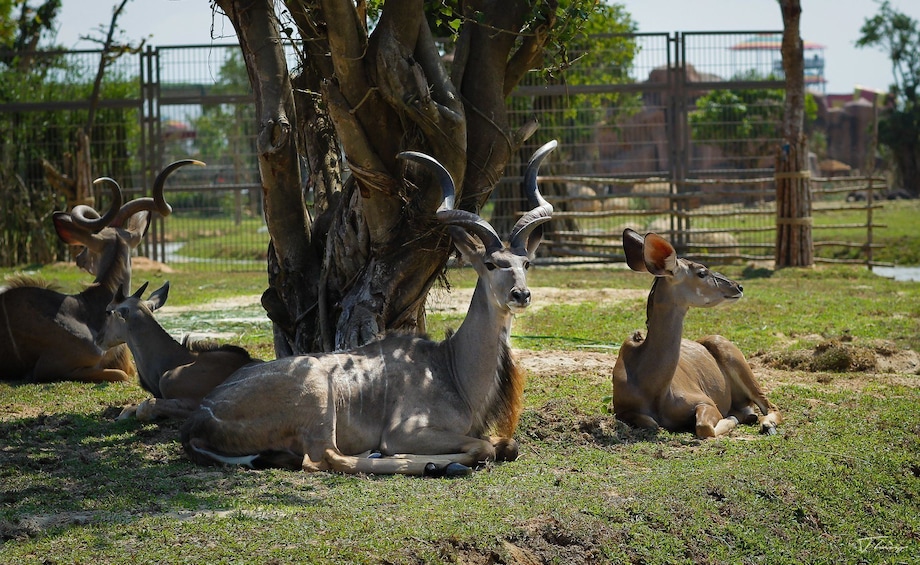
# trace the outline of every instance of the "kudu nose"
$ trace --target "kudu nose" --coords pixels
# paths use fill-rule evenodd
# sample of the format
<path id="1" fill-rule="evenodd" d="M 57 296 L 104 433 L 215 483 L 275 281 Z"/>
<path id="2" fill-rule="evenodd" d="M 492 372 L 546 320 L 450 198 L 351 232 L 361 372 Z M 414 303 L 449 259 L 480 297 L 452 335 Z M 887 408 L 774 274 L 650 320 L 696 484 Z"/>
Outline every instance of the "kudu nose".
<path id="1" fill-rule="evenodd" d="M 521 305 L 525 305 L 529 304 L 531 297 L 531 292 L 527 289 L 514 288 L 511 292 L 511 299 L 517 304 Z"/>
<path id="2" fill-rule="evenodd" d="M 743 286 L 739 284 L 738 287 L 739 292 L 743 292 Z"/>

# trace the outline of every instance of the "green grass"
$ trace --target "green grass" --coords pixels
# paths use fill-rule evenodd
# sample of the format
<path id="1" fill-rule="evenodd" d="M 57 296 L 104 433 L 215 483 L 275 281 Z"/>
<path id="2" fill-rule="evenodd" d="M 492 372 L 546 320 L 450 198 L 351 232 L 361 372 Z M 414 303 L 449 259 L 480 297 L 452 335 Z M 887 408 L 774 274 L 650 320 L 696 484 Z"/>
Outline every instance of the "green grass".
<path id="1" fill-rule="evenodd" d="M 766 382 L 770 397 L 785 416 L 778 435 L 766 438 L 745 427 L 726 439 L 699 441 L 690 434 L 633 430 L 615 421 L 605 410 L 610 375 L 581 371 L 531 375 L 525 390 L 525 408 L 517 435 L 523 451 L 519 461 L 486 467 L 460 480 L 348 476 L 198 467 L 186 460 L 177 441 L 178 425 L 113 420 L 120 406 L 146 397 L 136 384 L 0 384 L 0 563 L 242 562 L 377 563 L 520 562 L 521 553 L 545 563 L 913 563 L 920 557 L 920 423 L 920 376 L 914 374 L 822 373 L 794 370 L 775 373 Z M 731 307 L 690 312 L 686 334 L 720 331 L 749 354 L 813 346 L 815 339 L 849 336 L 858 342 L 887 339 L 900 348 L 920 349 L 920 283 L 895 283 L 855 266 L 773 271 L 738 266 L 721 269 L 744 284 L 746 298 Z M 583 299 L 599 288 L 648 288 L 652 277 L 617 269 L 564 269 L 536 267 L 530 273 L 531 287 L 569 288 L 574 296 L 518 317 L 512 339 L 525 356 L 547 350 L 592 351 L 615 357 L 615 346 L 645 322 L 642 299 L 600 305 Z M 211 275 L 183 271 L 167 275 L 135 273 L 135 285 L 149 278 L 154 287 L 167 277 L 174 283 L 168 306 L 183 306 L 261 292 L 264 274 Z M 224 329 L 238 336 L 230 340 L 270 351 L 270 325 L 258 319 L 259 306 L 173 312 L 163 316 L 171 330 Z M 459 323 L 462 316 L 431 316 L 432 336 Z M 55 267 L 41 272 L 76 288 L 89 277 L 69 277 Z M 469 269 L 450 273 L 453 286 L 469 287 L 475 280 Z M 223 324 L 224 318 L 255 320 Z"/>
<path id="2" fill-rule="evenodd" d="M 264 231 L 264 223 L 260 218 L 243 217 L 238 225 L 230 216 L 205 217 L 176 213 L 165 221 L 164 236 L 168 242 L 188 242 L 178 251 L 181 255 L 198 259 L 221 261 L 245 261 L 237 268 L 262 271 L 256 265 L 265 261 L 269 236 Z M 913 228 L 913 221 L 920 212 L 920 200 L 877 201 L 882 207 L 873 213 L 873 223 L 882 226 L 874 231 L 873 242 L 884 247 L 874 250 L 873 259 L 878 262 L 905 265 L 920 265 L 920 232 Z M 866 228 L 849 228 L 833 227 L 847 224 L 866 225 L 867 218 L 865 210 L 837 211 L 823 211 L 829 205 L 840 206 L 843 198 L 842 194 L 835 201 L 823 200 L 815 201 L 813 213 L 816 229 L 812 232 L 815 242 L 827 241 L 864 242 L 866 238 Z M 694 229 L 728 230 L 770 226 L 771 216 L 745 216 L 746 209 L 739 209 L 738 215 L 723 217 L 701 217 L 693 219 Z M 816 256 L 831 259 L 864 260 L 865 256 L 860 248 L 832 246 L 815 248 Z M 622 216 L 599 220 L 583 220 L 584 228 L 608 232 L 623 222 Z M 760 232 L 739 232 L 735 234 L 741 245 L 753 243 L 772 243 L 773 235 Z M 649 222 L 659 218 L 665 220 L 666 216 L 651 216 L 642 221 Z M 209 269 L 208 264 L 195 264 L 195 269 Z M 483 211 L 483 217 L 489 217 L 489 211 Z M 725 252 L 712 248 L 711 252 Z M 769 255 L 768 251 L 756 251 Z"/>
<path id="3" fill-rule="evenodd" d="M 920 213 L 920 199 L 906 200 L 881 201 L 882 208 L 873 212 L 873 223 L 885 226 L 874 231 L 873 242 L 884 246 L 874 251 L 873 260 L 904 265 L 920 265 L 920 232 L 916 228 L 916 219 Z M 820 239 L 842 241 L 865 241 L 866 236 L 865 229 L 840 229 L 820 230 Z M 849 211 L 847 212 L 835 212 L 832 218 L 833 224 L 866 224 L 866 212 Z M 838 249 L 837 258 L 854 258 L 855 250 L 843 251 Z M 818 213 L 814 215 L 817 225 L 832 223 L 830 219 Z"/>
<path id="4" fill-rule="evenodd" d="M 775 437 L 763 437 L 744 427 L 723 440 L 699 441 L 688 433 L 633 431 L 608 414 L 610 372 L 586 369 L 530 375 L 525 391 L 525 408 L 517 434 L 523 450 L 519 461 L 488 466 L 461 480 L 434 480 L 399 477 L 365 477 L 197 467 L 184 458 L 178 442 L 178 423 L 148 424 L 114 420 L 122 405 L 142 400 L 147 395 L 134 383 L 100 385 L 0 383 L 0 563 L 244 562 L 375 563 L 573 563 L 913 563 L 920 559 L 920 425 L 920 377 L 915 373 L 838 372 L 798 369 L 760 369 L 768 394 L 786 418 Z M 920 283 L 897 283 L 850 265 L 774 271 L 747 265 L 718 268 L 744 285 L 746 297 L 732 307 L 692 311 L 686 320 L 686 335 L 722 332 L 753 358 L 811 356 L 819 342 L 840 341 L 856 345 L 885 341 L 889 350 L 920 349 Z M 592 289 L 649 289 L 652 277 L 618 268 L 537 267 L 528 273 L 536 308 L 515 320 L 511 342 L 526 357 L 557 351 L 614 358 L 620 342 L 645 323 L 644 298 L 599 303 Z M 271 327 L 257 303 L 228 301 L 238 296 L 258 296 L 267 284 L 264 272 L 214 274 L 180 267 L 176 273 L 134 271 L 134 287 L 150 280 L 151 289 L 171 280 L 168 308 L 157 315 L 171 333 L 221 331 L 262 358 L 272 358 Z M 916 202 L 898 202 L 880 212 L 893 262 L 917 265 Z M 69 265 L 17 269 L 57 281 L 65 292 L 77 291 L 92 278 Z M 463 314 L 430 314 L 428 333 L 437 337 L 462 322 Z M 451 286 L 467 289 L 476 283 L 471 269 L 450 271 Z M 570 291 L 548 304 L 538 289 L 549 287 Z"/>
<path id="5" fill-rule="evenodd" d="M 265 224 L 261 218 L 245 217 L 238 224 L 231 217 L 203 217 L 175 214 L 165 222 L 164 237 L 173 242 L 188 242 L 179 250 L 180 255 L 201 259 L 240 260 L 265 261 L 270 236 L 264 229 Z"/>

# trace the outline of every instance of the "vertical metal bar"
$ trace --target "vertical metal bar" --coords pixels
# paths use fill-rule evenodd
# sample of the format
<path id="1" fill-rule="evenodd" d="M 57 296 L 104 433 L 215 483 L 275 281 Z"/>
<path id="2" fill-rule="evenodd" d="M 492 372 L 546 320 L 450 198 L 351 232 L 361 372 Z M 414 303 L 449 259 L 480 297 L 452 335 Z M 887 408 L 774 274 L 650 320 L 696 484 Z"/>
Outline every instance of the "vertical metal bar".
<path id="1" fill-rule="evenodd" d="M 873 219 L 874 197 L 874 190 L 872 172 L 868 178 L 867 195 L 866 201 L 867 203 L 867 228 L 866 257 L 867 266 L 870 271 L 872 270 L 873 258 L 873 250 L 872 246 L 873 242 Z"/>
<path id="2" fill-rule="evenodd" d="M 688 220 L 675 212 L 679 211 L 685 207 L 681 200 L 672 196 L 681 192 L 687 177 L 688 163 L 688 147 L 689 117 L 687 109 L 687 70 L 686 35 L 676 31 L 672 41 L 674 61 L 669 77 L 672 81 L 669 85 L 670 98 L 669 111 L 672 117 L 670 121 L 673 129 L 668 141 L 673 144 L 671 165 L 670 200 L 671 217 L 670 224 L 672 233 L 671 240 L 680 255 L 685 255 L 688 249 L 686 232 Z"/>
<path id="3" fill-rule="evenodd" d="M 147 188 L 152 186 L 156 173 L 160 166 L 160 157 L 162 153 L 160 130 L 159 85 L 159 51 L 149 45 L 144 55 L 145 78 L 143 88 L 144 95 L 145 121 L 143 133 L 146 137 L 146 149 L 143 153 L 145 161 L 143 171 L 144 176 L 145 196 Z M 152 242 L 151 259 L 158 261 L 165 261 L 165 239 L 163 235 L 163 219 L 155 214 L 149 231 Z"/>

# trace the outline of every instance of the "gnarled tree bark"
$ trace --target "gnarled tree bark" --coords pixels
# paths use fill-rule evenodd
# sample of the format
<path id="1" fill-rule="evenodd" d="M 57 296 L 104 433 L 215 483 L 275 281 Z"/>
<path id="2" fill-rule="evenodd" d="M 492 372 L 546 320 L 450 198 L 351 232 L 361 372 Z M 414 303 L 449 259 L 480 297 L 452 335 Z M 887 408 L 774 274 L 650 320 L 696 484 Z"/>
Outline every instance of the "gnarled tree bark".
<path id="1" fill-rule="evenodd" d="M 271 246 L 269 257 L 269 286 L 262 301 L 275 325 L 276 355 L 348 348 L 362 344 L 389 330 L 425 331 L 424 299 L 449 258 L 450 242 L 433 215 L 441 197 L 439 183 L 423 168 L 395 158 L 400 151 L 417 150 L 434 156 L 450 171 L 458 188 L 458 208 L 478 212 L 526 135 L 510 131 L 505 98 L 540 57 L 554 19 L 555 2 L 481 0 L 462 3 L 466 13 L 450 73 L 429 26 L 422 0 L 387 0 L 372 32 L 366 28 L 365 2 L 349 0 L 285 0 L 292 26 L 282 26 L 270 0 L 217 0 L 217 5 L 229 16 L 237 32 L 255 94 L 259 125 L 259 160 Z M 295 30 L 301 39 L 294 42 L 302 55 L 300 75 L 291 77 L 285 64 L 282 30 Z M 313 218 L 304 206 L 304 195 L 313 190 Z M 306 185 L 300 184 L 300 155 L 307 168 Z M 535 5 L 546 12 L 534 19 Z M 540 22 L 538 29 L 528 29 L 529 21 Z"/>

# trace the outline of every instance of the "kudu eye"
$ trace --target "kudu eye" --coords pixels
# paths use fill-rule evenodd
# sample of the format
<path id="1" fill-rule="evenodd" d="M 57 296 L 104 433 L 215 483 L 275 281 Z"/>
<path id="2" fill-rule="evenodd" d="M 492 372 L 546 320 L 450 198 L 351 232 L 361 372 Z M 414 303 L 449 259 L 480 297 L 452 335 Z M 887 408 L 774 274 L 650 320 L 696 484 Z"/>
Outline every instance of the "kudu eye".
<path id="1" fill-rule="evenodd" d="M 487 269 L 487 270 L 492 271 L 496 269 L 497 267 L 494 263 L 490 262 L 486 262 L 484 263 Z"/>
<path id="2" fill-rule="evenodd" d="M 528 271 L 531 266 L 531 265 L 530 261 L 525 261 L 523 265 L 524 269 Z"/>

